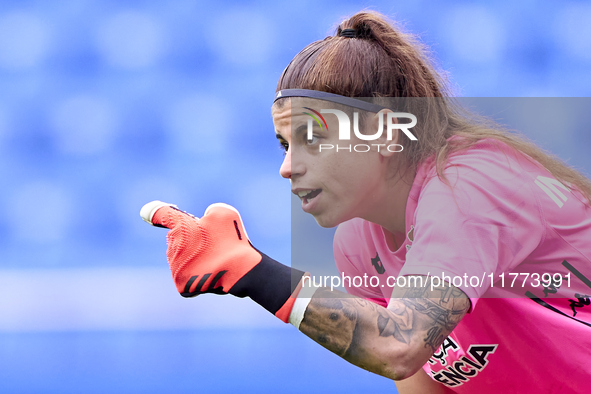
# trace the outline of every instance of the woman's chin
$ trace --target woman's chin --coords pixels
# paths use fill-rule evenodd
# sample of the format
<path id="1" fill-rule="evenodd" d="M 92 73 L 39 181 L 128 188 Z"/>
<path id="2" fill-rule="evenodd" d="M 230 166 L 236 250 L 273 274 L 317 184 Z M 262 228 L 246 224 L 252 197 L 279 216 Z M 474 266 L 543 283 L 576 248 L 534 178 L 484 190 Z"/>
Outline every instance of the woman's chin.
<path id="1" fill-rule="evenodd" d="M 337 218 L 324 214 L 317 214 L 312 216 L 314 217 L 314 218 L 318 224 L 320 226 L 324 228 L 332 228 L 337 226 L 341 223 L 345 221 L 343 220 L 338 220 Z"/>

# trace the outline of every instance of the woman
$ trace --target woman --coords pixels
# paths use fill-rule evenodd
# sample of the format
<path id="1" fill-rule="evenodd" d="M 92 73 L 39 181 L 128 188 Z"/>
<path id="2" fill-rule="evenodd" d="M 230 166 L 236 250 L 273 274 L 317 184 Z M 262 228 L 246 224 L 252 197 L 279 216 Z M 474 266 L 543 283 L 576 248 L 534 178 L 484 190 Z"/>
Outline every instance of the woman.
<path id="1" fill-rule="evenodd" d="M 378 13 L 362 12 L 341 23 L 335 36 L 310 44 L 295 57 L 281 75 L 272 111 L 277 137 L 287 152 L 279 173 L 292 182 L 292 191 L 302 199 L 302 208 L 326 228 L 339 225 L 334 242 L 335 260 L 344 277 L 398 278 L 396 285 L 344 283 L 352 297 L 326 288 L 311 289 L 305 273 L 273 261 L 251 246 L 237 211 L 216 203 L 198 220 L 163 203 L 153 202 L 142 209 L 142 217 L 152 223 L 170 228 L 168 258 L 177 288 L 184 297 L 209 292 L 248 296 L 331 351 L 361 367 L 395 380 L 400 393 L 475 392 L 584 392 L 590 377 L 591 313 L 589 303 L 591 268 L 591 184 L 585 177 L 521 139 L 462 111 L 451 99 L 443 79 L 439 77 L 415 40 L 397 30 Z M 510 284 L 508 278 L 525 277 L 521 287 Z M 341 122 L 353 118 L 354 133 Z M 404 127 L 413 115 L 419 122 Z"/>

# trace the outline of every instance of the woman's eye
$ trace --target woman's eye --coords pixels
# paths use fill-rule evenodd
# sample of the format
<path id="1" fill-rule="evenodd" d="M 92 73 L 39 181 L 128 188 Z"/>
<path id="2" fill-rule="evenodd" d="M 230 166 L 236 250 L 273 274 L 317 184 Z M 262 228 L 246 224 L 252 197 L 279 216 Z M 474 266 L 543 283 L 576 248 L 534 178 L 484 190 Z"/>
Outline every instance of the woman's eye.
<path id="1" fill-rule="evenodd" d="M 306 144 L 310 145 L 314 145 L 319 142 L 319 137 L 315 135 L 312 135 L 312 139 L 306 139 Z"/>
<path id="2" fill-rule="evenodd" d="M 289 149 L 289 144 L 286 142 L 280 142 L 280 149 L 283 150 L 284 154 L 285 152 L 286 154 Z"/>

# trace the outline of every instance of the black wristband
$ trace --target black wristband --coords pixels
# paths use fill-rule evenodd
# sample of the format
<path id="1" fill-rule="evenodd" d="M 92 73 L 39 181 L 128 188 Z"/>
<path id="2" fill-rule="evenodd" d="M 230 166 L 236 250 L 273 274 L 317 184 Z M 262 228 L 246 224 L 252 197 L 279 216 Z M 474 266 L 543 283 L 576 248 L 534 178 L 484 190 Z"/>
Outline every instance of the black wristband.
<path id="1" fill-rule="evenodd" d="M 262 256 L 261 262 L 239 280 L 228 292 L 228 293 L 238 297 L 249 297 L 254 301 L 273 314 L 274 314 L 284 305 L 298 285 L 301 278 L 304 274 L 304 272 L 284 265 L 269 257 L 259 251 Z"/>

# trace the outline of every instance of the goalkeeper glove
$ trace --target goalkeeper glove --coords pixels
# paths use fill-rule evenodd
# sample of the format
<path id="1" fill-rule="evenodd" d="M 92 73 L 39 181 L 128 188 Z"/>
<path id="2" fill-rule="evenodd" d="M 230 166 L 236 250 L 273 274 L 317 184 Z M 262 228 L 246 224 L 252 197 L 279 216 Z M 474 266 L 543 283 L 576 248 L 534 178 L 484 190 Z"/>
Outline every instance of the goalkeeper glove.
<path id="1" fill-rule="evenodd" d="M 173 279 L 179 293 L 184 297 L 193 297 L 203 293 L 230 294 L 240 297 L 249 297 L 282 320 L 287 323 L 304 272 L 286 266 L 272 259 L 253 247 L 249 240 L 238 211 L 230 205 L 218 203 L 209 206 L 202 217 L 198 218 L 180 210 L 176 206 L 158 201 L 153 201 L 142 208 L 140 214 L 145 221 L 153 225 L 170 229 L 167 235 L 167 256 Z"/>

